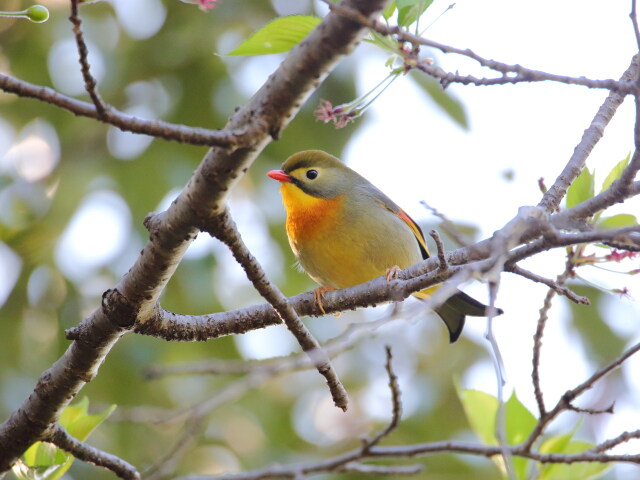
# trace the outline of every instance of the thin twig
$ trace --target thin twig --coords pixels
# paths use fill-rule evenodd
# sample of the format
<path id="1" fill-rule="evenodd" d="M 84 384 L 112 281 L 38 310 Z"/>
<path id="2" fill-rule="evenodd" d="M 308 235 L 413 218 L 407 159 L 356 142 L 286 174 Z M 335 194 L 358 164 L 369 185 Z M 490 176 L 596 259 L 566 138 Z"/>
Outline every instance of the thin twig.
<path id="1" fill-rule="evenodd" d="M 631 8 L 630 17 L 632 22 L 636 44 L 638 48 L 638 51 L 640 51 L 640 30 L 638 25 L 636 5 L 636 0 L 631 0 Z"/>
<path id="2" fill-rule="evenodd" d="M 504 363 L 498 343 L 493 332 L 493 321 L 496 311 L 495 304 L 498 288 L 498 281 L 489 281 L 489 315 L 487 319 L 487 325 L 485 337 L 489 344 L 493 353 L 492 357 L 495 371 L 498 406 L 496 414 L 495 434 L 499 444 L 502 457 L 507 476 L 511 480 L 515 480 L 516 477 L 512 454 L 507 441 L 506 404 L 504 396 L 504 387 L 506 383 L 506 376 Z"/>
<path id="3" fill-rule="evenodd" d="M 146 379 L 153 379 L 169 375 L 197 375 L 210 374 L 225 375 L 256 373 L 267 373 L 275 375 L 285 372 L 313 368 L 314 364 L 306 353 L 259 360 L 228 360 L 216 359 L 194 364 L 193 363 L 169 366 L 152 366 L 145 373 Z M 337 336 L 327 341 L 322 347 L 329 357 L 333 358 L 352 348 L 361 340 L 367 336 L 373 335 L 374 331 L 380 327 L 396 320 L 395 311 L 375 321 L 349 324 L 345 330 Z"/>
<path id="4" fill-rule="evenodd" d="M 400 41 L 410 43 L 414 45 L 422 45 L 437 49 L 445 53 L 451 53 L 465 56 L 474 60 L 482 66 L 499 72 L 503 76 L 493 79 L 476 79 L 470 76 L 460 77 L 456 74 L 436 74 L 436 78 L 444 76 L 445 82 L 460 81 L 464 84 L 474 83 L 472 84 L 483 85 L 513 83 L 514 78 L 519 82 L 529 82 L 552 81 L 572 85 L 581 85 L 590 88 L 600 88 L 619 92 L 624 95 L 634 93 L 636 89 L 635 86 L 623 80 L 619 81 L 611 79 L 600 80 L 553 74 L 527 68 L 517 64 L 509 64 L 485 58 L 468 49 L 461 49 L 447 45 L 412 34 L 398 26 L 389 26 L 377 20 L 367 18 L 355 10 L 333 2 L 329 0 L 321 0 L 328 5 L 330 10 L 357 22 L 385 36 L 396 36 Z M 427 62 L 419 62 L 419 68 L 429 74 L 433 74 Z"/>
<path id="5" fill-rule="evenodd" d="M 498 62 L 493 63 L 498 71 L 505 71 L 501 77 L 477 77 L 473 75 L 464 75 L 446 71 L 442 68 L 427 61 L 420 61 L 415 64 L 417 69 L 438 80 L 443 89 L 454 83 L 463 85 L 486 86 L 506 85 L 530 82 L 552 81 L 564 84 L 585 86 L 591 88 L 602 88 L 627 94 L 632 90 L 626 83 L 617 83 L 610 79 L 603 80 L 589 79 L 582 77 L 574 77 L 558 75 L 527 69 L 518 65 L 509 65 Z M 469 51 L 473 55 L 467 55 L 477 60 L 481 58 Z M 488 64 L 494 61 L 482 59 Z"/>
<path id="6" fill-rule="evenodd" d="M 576 304 L 586 305 L 590 305 L 590 301 L 588 297 L 582 296 L 577 294 L 565 286 L 560 284 L 556 281 L 543 277 L 521 267 L 516 265 L 507 269 L 511 272 L 533 281 L 537 283 L 541 283 L 547 286 L 557 294 L 564 296 Z"/>
<path id="7" fill-rule="evenodd" d="M 637 343 L 607 365 L 596 371 L 587 379 L 572 389 L 567 391 L 558 401 L 554 407 L 538 420 L 538 422 L 528 438 L 521 446 L 525 451 L 529 451 L 536 440 L 542 435 L 548 424 L 564 411 L 569 410 L 573 400 L 594 386 L 597 382 L 619 366 L 625 361 L 640 350 L 640 343 Z"/>
<path id="8" fill-rule="evenodd" d="M 73 25 L 73 31 L 76 42 L 82 74 L 85 84 L 85 89 L 90 97 L 96 109 L 97 113 L 100 118 L 104 118 L 105 112 L 107 109 L 97 90 L 97 83 L 90 70 L 90 66 L 88 60 L 88 50 L 81 27 L 82 21 L 78 14 L 78 0 L 71 0 L 71 14 L 69 19 Z"/>
<path id="9" fill-rule="evenodd" d="M 626 431 L 615 437 L 606 441 L 600 443 L 593 448 L 589 450 L 589 452 L 598 453 L 604 452 L 611 449 L 620 444 L 625 443 L 632 439 L 636 439 L 640 438 L 640 429 L 630 432 Z"/>
<path id="10" fill-rule="evenodd" d="M 76 439 L 70 435 L 64 428 L 57 424 L 55 424 L 43 440 L 54 444 L 61 449 L 71 454 L 76 458 L 83 461 L 109 470 L 122 479 L 129 480 L 140 480 L 140 475 L 134 466 L 116 456 L 102 451 Z"/>
<path id="11" fill-rule="evenodd" d="M 273 307 L 277 314 L 297 340 L 303 350 L 311 359 L 321 375 L 325 377 L 335 405 L 346 412 L 348 404 L 348 395 L 331 364 L 329 358 L 313 335 L 300 320 L 296 312 L 279 289 L 274 284 L 270 282 L 261 266 L 246 246 L 237 230 L 235 223 L 227 211 L 220 211 L 218 216 L 206 229 L 211 235 L 219 239 L 229 247 L 235 259 L 242 267 L 255 288 Z"/>
<path id="12" fill-rule="evenodd" d="M 370 439 L 364 439 L 360 448 L 335 457 L 315 463 L 286 466 L 275 466 L 251 472 L 244 472 L 219 476 L 189 475 L 175 480 L 220 479 L 255 480 L 259 479 L 280 478 L 294 479 L 303 478 L 308 474 L 326 472 L 342 472 L 365 473 L 371 475 L 410 475 L 418 473 L 422 470 L 422 466 L 418 465 L 406 466 L 394 466 L 362 465 L 362 461 L 366 460 L 371 456 L 370 452 L 399 425 L 402 413 L 401 394 L 397 378 L 392 366 L 392 354 L 390 346 L 385 346 L 386 358 L 385 367 L 389 380 L 389 388 L 391 392 L 392 416 L 388 425 L 381 431 Z"/>
<path id="13" fill-rule="evenodd" d="M 572 404 L 568 405 L 567 410 L 572 411 L 578 413 L 582 413 L 590 415 L 613 414 L 614 412 L 615 403 L 611 403 L 608 407 L 596 409 L 597 408 L 590 408 L 578 407 Z"/>
<path id="14" fill-rule="evenodd" d="M 276 465 L 258 470 L 216 476 L 204 475 L 190 475 L 178 477 L 174 480 L 256 480 L 305 478 L 304 475 L 326 472 L 336 472 L 351 462 L 359 462 L 365 459 L 361 457 L 361 449 L 355 449 L 333 458 L 321 461 L 286 466 Z M 367 453 L 367 459 L 389 459 L 425 457 L 439 453 L 453 453 L 478 456 L 490 458 L 501 454 L 500 447 L 454 441 L 433 442 L 399 446 L 376 446 Z M 640 455 L 614 455 L 589 451 L 572 454 L 560 454 L 526 451 L 518 446 L 509 446 L 509 450 L 513 456 L 529 459 L 547 464 L 570 464 L 582 462 L 595 463 L 605 463 L 622 462 L 634 464 L 640 464 Z M 629 438 L 640 438 L 640 431 L 629 434 Z"/>
<path id="15" fill-rule="evenodd" d="M 604 135 L 604 130 L 613 117 L 617 109 L 625 99 L 625 94 L 611 91 L 599 109 L 586 130 L 568 162 L 553 184 L 543 196 L 538 205 L 548 212 L 552 212 L 557 210 L 569 187 L 578 176 L 585 164 L 587 159 L 594 147 Z M 627 82 L 636 77 L 638 70 L 638 55 L 635 55 L 626 71 L 621 75 L 620 82 Z"/>
<path id="16" fill-rule="evenodd" d="M 181 433 L 170 448 L 156 459 L 155 463 L 143 472 L 145 480 L 159 480 L 174 472 L 180 461 L 193 449 L 196 442 L 206 429 L 207 425 L 206 418 L 213 410 L 236 400 L 271 379 L 272 375 L 264 373 L 256 373 L 247 376 L 222 388 L 213 396 L 182 412 L 181 417 L 186 417 L 180 422 L 185 425 Z"/>
<path id="17" fill-rule="evenodd" d="M 363 452 L 378 444 L 382 439 L 386 437 L 397 428 L 400 422 L 402 414 L 401 392 L 399 386 L 397 377 L 392 366 L 392 355 L 391 346 L 385 345 L 386 359 L 385 367 L 389 381 L 388 385 L 391 393 L 392 412 L 392 416 L 391 420 L 385 429 L 384 429 L 370 439 L 363 440 Z"/>
<path id="18" fill-rule="evenodd" d="M 464 247 L 469 245 L 469 241 L 463 239 L 461 235 L 458 231 L 455 224 L 443 213 L 428 204 L 423 200 L 419 202 L 435 216 L 441 219 L 442 222 L 439 227 L 444 233 L 450 237 L 459 247 Z"/>
<path id="19" fill-rule="evenodd" d="M 443 272 L 441 271 L 446 271 L 449 267 L 446 257 L 445 249 L 441 239 L 437 231 L 432 229 L 429 233 L 433 240 L 436 245 L 438 262 L 438 271 Z"/>
<path id="20" fill-rule="evenodd" d="M 421 465 L 410 465 L 404 466 L 400 465 L 396 466 L 378 465 L 362 464 L 353 462 L 335 469 L 335 473 L 356 473 L 369 476 L 371 475 L 390 476 L 390 475 L 397 476 L 412 476 L 421 473 L 425 468 Z"/>
<path id="21" fill-rule="evenodd" d="M 545 297 L 542 308 L 540 309 L 534 340 L 532 360 L 532 381 L 534 389 L 534 395 L 538 406 L 539 416 L 541 418 L 545 417 L 547 413 L 540 381 L 540 360 L 541 356 L 542 340 L 546 323 L 548 319 L 548 313 L 552 305 L 552 301 L 559 288 L 565 288 L 563 284 L 572 274 L 574 266 L 569 255 L 565 264 L 565 271 L 559 275 L 553 283 L 557 288 L 550 286 Z"/>
<path id="22" fill-rule="evenodd" d="M 231 130 L 213 130 L 197 127 L 189 127 L 179 124 L 175 124 L 158 120 L 147 120 L 128 115 L 112 107 L 100 113 L 93 104 L 64 95 L 48 87 L 33 84 L 0 72 L 0 90 L 23 97 L 36 99 L 68 111 L 75 115 L 91 118 L 113 126 L 123 131 L 146 135 L 187 144 L 201 146 L 217 146 L 225 148 L 233 148 L 245 146 L 253 143 L 265 126 L 258 123 L 252 124 L 241 131 Z"/>
<path id="23" fill-rule="evenodd" d="M 547 292 L 542 307 L 539 312 L 536 330 L 534 334 L 534 342 L 532 360 L 532 381 L 534 389 L 534 393 L 540 417 L 543 417 L 547 413 L 540 381 L 540 364 L 542 340 L 548 317 L 548 313 L 552 305 L 552 301 L 557 291 L 551 288 Z"/>
<path id="24" fill-rule="evenodd" d="M 282 362 L 277 370 L 263 371 L 259 369 L 245 379 L 236 382 L 223 390 L 213 397 L 192 408 L 193 412 L 186 422 L 187 427 L 181 436 L 172 448 L 162 456 L 161 460 L 145 473 L 145 479 L 150 480 L 161 478 L 173 470 L 176 463 L 188 451 L 196 437 L 201 434 L 204 423 L 202 419 L 214 409 L 221 405 L 237 398 L 281 372 L 298 370 L 300 365 L 295 365 L 290 362 Z M 309 363 L 307 358 L 305 363 Z"/>

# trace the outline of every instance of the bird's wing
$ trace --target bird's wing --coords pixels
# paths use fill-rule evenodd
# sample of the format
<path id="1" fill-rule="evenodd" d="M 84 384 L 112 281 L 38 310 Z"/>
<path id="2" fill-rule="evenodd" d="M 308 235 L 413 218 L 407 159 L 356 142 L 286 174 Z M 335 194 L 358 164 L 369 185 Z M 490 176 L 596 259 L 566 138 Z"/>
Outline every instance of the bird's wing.
<path id="1" fill-rule="evenodd" d="M 394 213 L 404 221 L 408 225 L 415 237 L 419 244 L 423 259 L 429 258 L 430 256 L 423 233 L 421 229 L 413 219 L 403 210 L 399 207 L 399 211 Z"/>
<path id="2" fill-rule="evenodd" d="M 423 259 L 429 258 L 430 256 L 422 230 L 417 224 L 406 212 L 387 197 L 380 192 L 381 197 L 379 201 L 384 208 L 398 217 L 403 220 L 413 233 L 418 243 Z"/>
<path id="3" fill-rule="evenodd" d="M 408 214 L 386 195 L 376 187 L 365 180 L 365 182 L 368 186 L 366 192 L 370 197 L 384 208 L 401 219 L 409 227 L 418 243 L 421 254 L 424 259 L 430 258 L 430 254 L 427 247 L 423 232 L 417 224 Z"/>

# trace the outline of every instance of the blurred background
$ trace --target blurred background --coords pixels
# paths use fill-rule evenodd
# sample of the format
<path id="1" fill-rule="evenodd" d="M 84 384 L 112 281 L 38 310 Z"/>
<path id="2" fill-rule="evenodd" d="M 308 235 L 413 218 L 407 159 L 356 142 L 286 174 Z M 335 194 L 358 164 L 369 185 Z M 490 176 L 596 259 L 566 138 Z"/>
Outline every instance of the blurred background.
<path id="1" fill-rule="evenodd" d="M 351 410 L 345 415 L 333 407 L 323 380 L 314 370 L 249 381 L 242 375 L 183 375 L 144 380 L 147 368 L 212 360 L 264 359 L 299 351 L 287 330 L 277 327 L 204 343 L 178 344 L 128 334 L 116 345 L 94 381 L 82 390 L 97 411 L 117 403 L 117 412 L 90 437 L 91 444 L 115 454 L 144 470 L 166 456 L 184 430 L 185 408 L 207 401 L 220 403 L 204 421 L 204 430 L 177 465 L 177 473 L 215 473 L 327 458 L 359 445 L 358 438 L 386 425 L 391 409 L 384 365 L 384 344 L 392 345 L 403 398 L 404 420 L 388 444 L 405 444 L 449 439 L 474 440 L 455 392 L 455 382 L 495 394 L 496 380 L 481 318 L 471 320 L 459 343 L 449 346 L 443 325 L 411 299 L 403 304 L 304 320 L 322 342 L 340 335 L 352 324 L 381 321 L 333 362 L 351 397 Z M 451 86 L 444 95 L 418 74 L 398 79 L 359 120 L 341 130 L 314 120 L 313 112 L 322 98 L 339 105 L 369 91 L 387 75 L 386 54 L 365 43 L 333 73 L 276 142 L 271 143 L 231 194 L 231 210 L 248 245 L 286 296 L 315 288 L 313 282 L 295 268 L 284 230 L 284 213 L 276 184 L 264 175 L 298 150 L 322 149 L 339 156 L 397 201 L 426 231 L 441 226 L 421 200 L 447 215 L 468 242 L 486 237 L 515 215 L 518 207 L 539 202 L 538 178 L 552 185 L 607 92 L 547 83 L 493 87 Z M 2 420 L 32 391 L 37 379 L 69 346 L 63 333 L 97 308 L 102 292 L 114 285 L 133 263 L 148 235 L 141 223 L 147 213 L 166 208 L 187 181 L 207 150 L 125 133 L 36 101 L 0 93 L 0 414 Z M 318 1 L 221 0 L 214 10 L 204 14 L 195 5 L 169 0 L 114 0 L 81 7 L 91 66 L 104 99 L 133 116 L 220 129 L 234 109 L 247 101 L 284 57 L 221 57 L 275 16 L 297 13 L 324 15 L 327 9 Z M 441 17 L 450 3 L 436 0 L 425 15 L 426 37 L 498 60 L 561 74 L 616 79 L 627 67 L 636 47 L 626 2 L 564 1 L 463 0 Z M 605 267 L 583 267 L 571 288 L 591 299 L 591 307 L 576 307 L 562 298 L 555 301 L 544 342 L 541 378 L 548 405 L 638 340 L 638 279 L 621 273 L 638 267 L 638 261 Z M 52 11 L 49 22 L 39 25 L 14 19 L 0 19 L 0 70 L 35 84 L 50 86 L 65 94 L 85 99 L 66 0 L 41 0 Z M 161 300 L 163 308 L 179 313 L 205 314 L 262 302 L 224 246 L 202 234 L 191 246 Z M 535 413 L 530 375 L 532 338 L 546 288 L 504 273 L 497 303 L 506 311 L 494 324 L 505 361 L 509 387 Z M 593 443 L 640 427 L 640 360 L 632 359 L 578 402 L 582 407 L 603 408 L 616 401 L 616 416 L 565 414 L 555 425 L 556 433 L 580 425 L 577 437 Z M 612 167 L 633 149 L 633 108 L 626 101 L 587 163 L 596 172 L 596 189 Z M 419 461 L 432 479 L 497 479 L 498 471 L 490 460 L 438 454 Z M 522 266 L 550 278 L 563 271 L 564 251 L 537 256 Z M 489 74 L 464 58 L 424 51 L 446 69 L 481 76 Z M 108 474 L 76 461 L 68 478 L 113 478 Z M 610 480 L 637 475 L 637 469 L 621 465 L 607 474 Z M 486 286 L 478 283 L 464 287 L 469 294 L 486 301 Z M 5 0 L 2 10 L 19 10 L 32 5 L 22 0 Z M 615 213 L 640 212 L 638 200 L 616 208 Z M 638 444 L 628 443 L 615 450 L 637 452 Z M 631 295 L 619 296 L 609 291 L 626 287 Z"/>

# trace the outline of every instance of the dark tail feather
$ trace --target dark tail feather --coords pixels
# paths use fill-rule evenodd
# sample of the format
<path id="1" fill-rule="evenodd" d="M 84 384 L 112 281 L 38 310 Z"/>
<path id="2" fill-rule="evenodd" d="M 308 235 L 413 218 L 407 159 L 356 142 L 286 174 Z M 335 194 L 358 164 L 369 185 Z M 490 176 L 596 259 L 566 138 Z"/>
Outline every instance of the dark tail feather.
<path id="1" fill-rule="evenodd" d="M 487 309 L 490 308 L 461 291 L 459 291 L 451 297 L 441 306 L 434 310 L 443 320 L 449 331 L 450 339 L 450 343 L 454 343 L 459 337 L 463 329 L 466 315 L 473 316 L 487 316 Z M 503 309 L 497 309 L 497 316 L 503 313 Z"/>

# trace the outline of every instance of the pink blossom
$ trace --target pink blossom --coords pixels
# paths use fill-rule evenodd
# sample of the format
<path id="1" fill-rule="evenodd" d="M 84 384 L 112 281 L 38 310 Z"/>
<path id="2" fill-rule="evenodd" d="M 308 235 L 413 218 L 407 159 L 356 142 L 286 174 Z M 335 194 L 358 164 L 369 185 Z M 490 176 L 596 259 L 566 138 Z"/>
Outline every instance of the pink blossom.
<path id="1" fill-rule="evenodd" d="M 198 0 L 199 7 L 202 11 L 206 11 L 214 9 L 217 5 L 218 0 Z"/>
<path id="2" fill-rule="evenodd" d="M 325 123 L 333 122 L 336 128 L 339 129 L 344 127 L 355 120 L 359 115 L 358 110 L 352 109 L 347 111 L 341 106 L 334 107 L 329 101 L 322 99 L 321 98 L 319 107 L 314 112 L 317 119 Z"/>
<path id="3" fill-rule="evenodd" d="M 631 298 L 629 291 L 627 287 L 623 287 L 622 289 L 612 289 L 611 291 L 614 293 L 618 294 L 622 297 Z"/>
<path id="4" fill-rule="evenodd" d="M 321 98 L 319 107 L 314 111 L 314 113 L 317 119 L 326 123 L 331 121 L 335 121 L 335 114 L 340 112 L 337 112 L 329 101 L 322 99 Z"/>
<path id="5" fill-rule="evenodd" d="M 610 261 L 619 262 L 626 258 L 634 258 L 639 255 L 639 252 L 621 251 L 617 250 L 613 250 L 611 253 L 605 256 L 605 260 Z"/>

